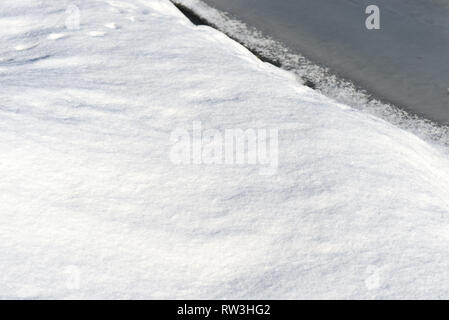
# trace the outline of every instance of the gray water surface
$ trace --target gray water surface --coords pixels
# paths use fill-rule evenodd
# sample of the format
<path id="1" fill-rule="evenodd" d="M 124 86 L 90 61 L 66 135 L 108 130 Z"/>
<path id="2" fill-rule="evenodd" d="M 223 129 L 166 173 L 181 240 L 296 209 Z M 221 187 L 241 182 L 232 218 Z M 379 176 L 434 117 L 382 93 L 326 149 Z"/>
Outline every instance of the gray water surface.
<path id="1" fill-rule="evenodd" d="M 442 124 L 449 124 L 449 0 L 203 0 L 208 4 L 220 10 L 227 12 L 300 53 L 319 64 L 329 67 L 331 71 L 347 79 L 351 80 L 377 97 L 392 103 L 410 112 Z M 365 27 L 366 7 L 373 4 L 379 6 L 381 14 L 381 30 L 369 30 Z"/>

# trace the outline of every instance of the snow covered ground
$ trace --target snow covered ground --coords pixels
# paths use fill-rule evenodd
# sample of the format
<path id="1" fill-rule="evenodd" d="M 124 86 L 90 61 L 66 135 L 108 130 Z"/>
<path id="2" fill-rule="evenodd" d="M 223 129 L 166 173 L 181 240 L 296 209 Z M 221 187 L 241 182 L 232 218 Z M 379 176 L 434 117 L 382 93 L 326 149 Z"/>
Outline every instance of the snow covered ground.
<path id="1" fill-rule="evenodd" d="M 385 121 L 333 101 L 298 83 L 293 75 L 258 60 L 244 48 L 212 28 L 193 26 L 168 0 L 102 1 L 31 1 L 3 0 L 0 5 L 0 232 L 0 298 L 334 298 L 449 298 L 449 152 Z M 274 175 L 260 175 L 260 165 L 204 164 L 177 165 L 170 156 L 173 146 L 172 133 L 181 127 L 190 133 L 197 122 L 205 129 L 275 129 L 278 133 L 279 165 Z"/>

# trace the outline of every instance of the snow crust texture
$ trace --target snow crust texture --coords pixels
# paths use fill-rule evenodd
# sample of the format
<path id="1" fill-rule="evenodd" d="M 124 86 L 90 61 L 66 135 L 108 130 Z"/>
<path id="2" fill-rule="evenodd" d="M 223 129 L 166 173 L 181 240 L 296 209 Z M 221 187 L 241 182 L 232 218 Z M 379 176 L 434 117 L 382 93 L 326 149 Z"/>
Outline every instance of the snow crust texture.
<path id="1" fill-rule="evenodd" d="M 235 298 L 293 299 L 306 298 L 449 298 L 449 163 L 446 150 L 374 116 L 333 101 L 299 83 L 294 75 L 262 62 L 243 47 L 214 29 L 194 26 L 167 0 L 125 1 L 29 1 L 3 0 L 0 5 L 0 234 L 0 298 L 66 299 L 71 298 L 153 298 Z M 177 127 L 191 130 L 193 122 L 200 122 L 205 129 L 250 128 L 273 128 L 279 131 L 279 168 L 273 176 L 260 175 L 257 165 L 176 165 L 170 160 L 171 134 Z"/>

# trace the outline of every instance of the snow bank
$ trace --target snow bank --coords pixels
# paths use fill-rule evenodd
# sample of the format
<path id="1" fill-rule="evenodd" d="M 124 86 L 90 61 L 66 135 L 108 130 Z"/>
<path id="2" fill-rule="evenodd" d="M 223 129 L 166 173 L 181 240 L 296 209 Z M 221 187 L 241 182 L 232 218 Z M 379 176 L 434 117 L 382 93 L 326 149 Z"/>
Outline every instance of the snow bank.
<path id="1" fill-rule="evenodd" d="M 417 137 L 375 117 L 337 103 L 297 83 L 294 76 L 257 60 L 251 53 L 222 34 L 208 27 L 194 27 L 168 0 L 74 2 L 69 11 L 62 1 L 2 1 L 0 23 L 0 54 L 0 298 L 390 298 L 449 298 L 449 163 L 445 153 Z M 257 165 L 176 165 L 170 160 L 171 134 L 177 127 L 192 131 L 193 122 L 200 122 L 205 129 L 250 128 L 271 128 L 279 131 L 279 166 L 275 175 L 260 175 Z M 79 14 L 79 29 L 74 19 Z"/>

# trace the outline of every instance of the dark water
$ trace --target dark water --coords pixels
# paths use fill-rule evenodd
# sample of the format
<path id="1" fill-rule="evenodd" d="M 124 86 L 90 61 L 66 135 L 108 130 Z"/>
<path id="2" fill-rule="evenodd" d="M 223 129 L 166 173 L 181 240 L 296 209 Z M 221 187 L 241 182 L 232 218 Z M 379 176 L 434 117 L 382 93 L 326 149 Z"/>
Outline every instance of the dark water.
<path id="1" fill-rule="evenodd" d="M 449 124 L 449 0 L 203 0 L 213 7 L 225 11 L 274 38 L 283 42 L 288 46 L 316 62 L 328 67 L 334 72 L 356 83 L 376 96 L 392 103 L 410 112 L 443 124 Z M 365 27 L 366 7 L 373 4 L 379 6 L 381 30 L 369 30 Z"/>

